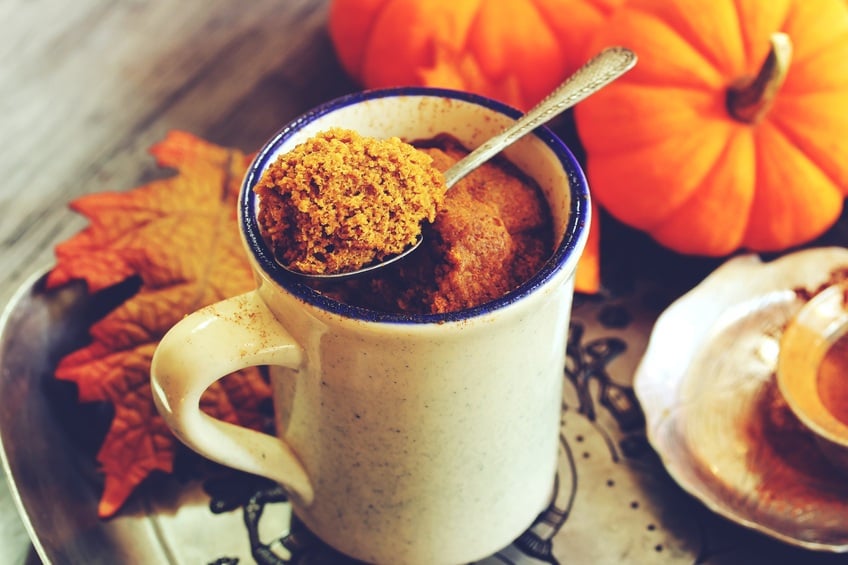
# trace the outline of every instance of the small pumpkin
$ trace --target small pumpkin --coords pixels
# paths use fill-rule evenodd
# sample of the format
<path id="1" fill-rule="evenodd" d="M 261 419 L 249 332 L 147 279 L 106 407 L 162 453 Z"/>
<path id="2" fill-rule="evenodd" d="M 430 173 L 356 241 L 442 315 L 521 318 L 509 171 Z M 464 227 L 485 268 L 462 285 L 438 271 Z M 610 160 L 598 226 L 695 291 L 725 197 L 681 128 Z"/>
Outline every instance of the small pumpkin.
<path id="1" fill-rule="evenodd" d="M 621 44 L 637 51 L 640 61 L 634 70 L 581 104 L 574 110 L 577 128 L 587 154 L 587 173 L 594 199 L 619 220 L 648 233 L 662 244 L 681 253 L 720 256 L 742 248 L 757 251 L 778 251 L 810 241 L 831 226 L 839 216 L 848 187 L 848 9 L 845 0 L 715 0 L 695 6 L 690 0 L 627 0 L 595 35 L 595 45 Z"/>
<path id="2" fill-rule="evenodd" d="M 328 19 L 329 32 L 339 60 L 348 73 L 367 88 L 413 85 L 448 87 L 483 94 L 524 110 L 529 109 L 588 58 L 587 46 L 595 32 L 622 0 L 335 0 L 331 4 Z"/>

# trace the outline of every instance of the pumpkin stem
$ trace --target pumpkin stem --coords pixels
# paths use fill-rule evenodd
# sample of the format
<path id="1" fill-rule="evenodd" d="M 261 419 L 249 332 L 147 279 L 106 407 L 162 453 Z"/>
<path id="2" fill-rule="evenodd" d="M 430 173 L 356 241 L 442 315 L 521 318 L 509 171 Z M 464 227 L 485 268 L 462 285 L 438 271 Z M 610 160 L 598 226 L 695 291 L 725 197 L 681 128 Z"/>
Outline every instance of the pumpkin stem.
<path id="1" fill-rule="evenodd" d="M 787 75 L 792 55 L 792 42 L 787 34 L 778 32 L 771 35 L 770 40 L 770 50 L 758 74 L 752 79 L 746 79 L 728 88 L 726 103 L 729 113 L 736 120 L 750 124 L 755 124 L 760 121 L 770 108 L 778 91 L 782 85 Z"/>

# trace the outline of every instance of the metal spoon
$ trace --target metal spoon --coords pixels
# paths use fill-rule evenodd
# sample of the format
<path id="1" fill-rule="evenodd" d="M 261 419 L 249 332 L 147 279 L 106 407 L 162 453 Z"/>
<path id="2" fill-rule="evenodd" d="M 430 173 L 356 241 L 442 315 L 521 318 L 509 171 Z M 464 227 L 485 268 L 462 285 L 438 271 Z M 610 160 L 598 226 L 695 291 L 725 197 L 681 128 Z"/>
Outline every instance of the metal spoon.
<path id="1" fill-rule="evenodd" d="M 583 65 L 545 98 L 502 132 L 494 136 L 467 155 L 444 172 L 445 184 L 448 190 L 473 170 L 534 129 L 544 124 L 621 76 L 636 64 L 637 58 L 635 53 L 625 47 L 611 47 L 602 51 Z M 382 268 L 407 256 L 420 246 L 423 239 L 420 233 L 418 239 L 403 252 L 376 263 L 351 271 L 332 273 L 313 274 L 287 269 L 292 274 L 309 280 L 339 280 L 357 276 Z"/>

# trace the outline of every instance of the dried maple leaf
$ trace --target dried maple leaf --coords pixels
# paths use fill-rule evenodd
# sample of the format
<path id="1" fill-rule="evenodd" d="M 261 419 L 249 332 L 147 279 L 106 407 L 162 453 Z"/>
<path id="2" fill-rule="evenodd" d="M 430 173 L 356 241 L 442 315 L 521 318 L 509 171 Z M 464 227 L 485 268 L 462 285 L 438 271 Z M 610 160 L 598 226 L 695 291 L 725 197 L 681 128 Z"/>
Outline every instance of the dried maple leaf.
<path id="1" fill-rule="evenodd" d="M 49 289 L 77 279 L 85 280 L 91 294 L 136 276 L 141 280 L 140 290 L 91 327 L 91 344 L 62 358 L 55 372 L 56 378 L 76 382 L 80 402 L 107 401 L 114 405 L 114 418 L 96 458 L 106 479 L 98 511 L 103 518 L 115 514 L 137 486 L 154 470 L 172 472 L 177 442 L 153 406 L 149 382 L 150 360 L 158 342 L 165 332 L 186 314 L 215 301 L 247 291 L 255 284 L 242 247 L 237 225 L 237 194 L 250 158 L 239 151 L 222 148 L 183 132 L 173 132 L 150 150 L 160 165 L 175 168 L 179 174 L 124 192 L 93 194 L 72 202 L 71 207 L 91 221 L 84 230 L 56 247 L 57 264 L 47 277 Z M 211 387 L 203 397 L 203 408 L 218 419 L 258 428 L 262 420 L 257 406 L 270 395 L 268 386 L 256 368 L 231 375 Z"/>

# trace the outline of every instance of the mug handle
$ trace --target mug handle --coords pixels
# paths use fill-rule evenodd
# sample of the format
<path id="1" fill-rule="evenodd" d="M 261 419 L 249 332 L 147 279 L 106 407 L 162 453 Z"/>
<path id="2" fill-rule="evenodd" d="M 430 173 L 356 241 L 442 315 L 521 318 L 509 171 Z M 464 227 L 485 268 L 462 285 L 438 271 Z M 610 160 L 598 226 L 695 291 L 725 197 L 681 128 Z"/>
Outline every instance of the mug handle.
<path id="1" fill-rule="evenodd" d="M 303 363 L 303 350 L 269 310 L 257 292 L 253 290 L 208 306 L 188 315 L 172 327 L 161 340 L 152 358 L 151 369 L 152 396 L 157 409 L 173 432 L 182 442 L 205 457 L 230 467 L 271 479 L 279 483 L 306 506 L 313 500 L 313 488 L 305 469 L 292 448 L 280 438 L 222 421 L 205 414 L 199 407 L 201 395 L 212 384 L 229 373 L 252 366 L 275 365 L 296 369 Z"/>

